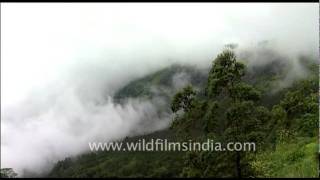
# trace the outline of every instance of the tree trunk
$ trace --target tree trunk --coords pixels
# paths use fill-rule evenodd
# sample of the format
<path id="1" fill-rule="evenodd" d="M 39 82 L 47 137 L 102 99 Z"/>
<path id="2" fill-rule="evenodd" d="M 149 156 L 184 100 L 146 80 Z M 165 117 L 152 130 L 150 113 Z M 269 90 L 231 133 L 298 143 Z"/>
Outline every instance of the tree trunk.
<path id="1" fill-rule="evenodd" d="M 236 152 L 236 162 L 237 174 L 238 178 L 242 178 L 241 170 L 241 166 L 240 162 L 241 164 L 241 159 L 240 152 Z"/>

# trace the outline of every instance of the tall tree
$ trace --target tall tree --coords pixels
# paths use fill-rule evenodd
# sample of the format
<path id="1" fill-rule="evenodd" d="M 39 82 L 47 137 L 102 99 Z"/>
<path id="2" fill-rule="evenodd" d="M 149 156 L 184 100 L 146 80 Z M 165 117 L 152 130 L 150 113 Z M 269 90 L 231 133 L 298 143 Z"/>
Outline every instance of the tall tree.
<path id="1" fill-rule="evenodd" d="M 264 136 L 267 130 L 265 124 L 271 116 L 269 111 L 262 106 L 258 106 L 257 102 L 260 98 L 260 92 L 250 85 L 245 83 L 242 79 L 245 73 L 245 65 L 237 61 L 236 56 L 232 48 L 228 47 L 214 60 L 210 70 L 206 90 L 206 99 L 201 101 L 195 97 L 191 87 L 186 88 L 175 96 L 173 100 L 172 107 L 173 113 L 180 109 L 184 109 L 184 114 L 175 119 L 176 123 L 175 129 L 183 129 L 183 132 L 187 132 L 188 127 L 194 128 L 196 125 L 188 126 L 190 119 L 197 119 L 198 123 L 202 122 L 203 132 L 205 138 L 212 137 L 220 141 L 226 145 L 229 142 L 263 142 Z M 222 169 L 229 172 L 225 174 L 240 177 L 252 175 L 249 164 L 250 156 L 247 156 L 245 152 L 234 151 L 236 152 L 220 152 L 219 155 L 223 156 L 225 163 L 220 162 Z M 214 170 L 213 165 L 219 158 L 198 161 L 197 159 L 206 156 L 212 156 L 212 152 L 196 152 L 188 154 L 187 161 L 188 167 L 184 174 L 201 176 L 216 175 L 209 173 Z"/>
<path id="2" fill-rule="evenodd" d="M 252 142 L 259 143 L 263 142 L 263 138 L 266 131 L 265 124 L 270 117 L 269 110 L 261 106 L 257 106 L 256 102 L 260 99 L 260 92 L 258 91 L 252 86 L 244 82 L 242 78 L 245 74 L 245 65 L 240 62 L 238 62 L 235 54 L 232 49 L 228 48 L 220 54 L 217 57 L 214 61 L 209 74 L 207 89 L 207 95 L 209 99 L 215 99 L 218 101 L 218 105 L 226 104 L 228 105 L 222 108 L 225 110 L 225 116 L 226 124 L 222 134 L 221 134 L 226 143 L 231 142 Z M 234 152 L 228 153 L 235 162 L 236 172 L 236 176 L 239 177 L 247 176 L 250 172 L 248 158 L 245 152 L 236 151 L 238 152 Z M 229 103 L 224 103 L 225 100 Z"/>

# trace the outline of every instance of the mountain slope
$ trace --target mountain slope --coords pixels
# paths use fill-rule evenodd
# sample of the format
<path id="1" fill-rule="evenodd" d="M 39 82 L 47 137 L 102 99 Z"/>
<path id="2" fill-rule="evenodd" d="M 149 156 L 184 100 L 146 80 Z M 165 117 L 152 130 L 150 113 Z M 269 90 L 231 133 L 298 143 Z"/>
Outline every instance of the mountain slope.
<path id="1" fill-rule="evenodd" d="M 185 152 L 99 152 L 86 154 L 72 158 L 67 158 L 57 163 L 48 176 L 51 177 L 180 177 L 184 164 Z M 133 81 L 119 90 L 114 96 L 116 103 L 124 103 L 127 98 L 140 98 L 151 99 L 155 97 L 160 97 L 166 99 L 166 104 L 161 111 L 170 111 L 170 102 L 172 97 L 179 89 L 187 84 L 192 84 L 199 91 L 204 93 L 204 88 L 207 82 L 207 70 L 200 71 L 191 67 L 175 65 L 149 75 L 143 78 Z M 270 177 L 279 176 L 283 177 L 287 174 L 284 169 L 276 168 L 282 163 L 297 163 L 292 165 L 291 171 L 307 162 L 312 161 L 313 150 L 315 138 L 312 132 L 313 124 L 304 124 L 300 117 L 304 118 L 304 114 L 297 114 L 291 120 L 291 129 L 298 132 L 302 138 L 307 140 L 299 141 L 301 146 L 294 146 L 294 142 L 283 141 L 284 144 L 276 144 L 275 149 L 271 148 L 264 152 L 258 153 L 254 166 L 264 170 L 255 176 Z M 260 103 L 271 109 L 272 106 L 281 102 L 286 103 L 290 98 L 287 93 L 299 91 L 304 88 L 312 89 L 312 94 L 318 90 L 318 73 L 317 69 L 318 65 L 308 60 L 301 63 L 309 70 L 311 75 L 307 76 L 306 81 L 302 81 L 298 80 L 294 83 L 286 88 L 280 89 L 277 91 L 272 91 L 273 85 L 282 81 L 288 67 L 287 64 L 280 68 L 278 63 L 271 61 L 267 64 L 248 69 L 244 80 L 262 91 L 262 99 Z M 155 138 L 175 140 L 175 133 L 168 129 L 141 136 L 124 138 L 123 142 L 133 142 L 142 139 L 148 139 Z M 308 151 L 305 155 L 301 156 L 299 160 L 291 159 L 291 154 L 299 153 L 301 147 L 306 147 Z M 287 144 L 294 148 L 288 152 L 288 158 L 275 161 L 286 149 Z M 313 170 L 309 172 L 301 172 L 301 177 L 310 176 L 314 177 L 316 172 Z M 184 81 L 176 87 L 178 81 Z M 272 137 L 274 132 L 269 132 Z M 271 166 L 274 161 L 276 164 Z"/>

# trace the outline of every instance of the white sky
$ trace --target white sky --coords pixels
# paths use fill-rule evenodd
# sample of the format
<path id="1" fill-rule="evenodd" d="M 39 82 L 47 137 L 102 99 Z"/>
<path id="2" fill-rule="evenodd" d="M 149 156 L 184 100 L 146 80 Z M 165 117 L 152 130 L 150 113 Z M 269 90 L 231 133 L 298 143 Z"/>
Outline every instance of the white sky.
<path id="1" fill-rule="evenodd" d="M 241 3 L 202 3 L 198 4 L 192 3 L 184 4 L 168 3 L 153 3 L 149 4 L 139 3 L 134 4 L 96 3 L 91 4 L 87 3 L 72 4 L 68 3 L 30 3 L 26 4 L 4 3 L 1 6 L 1 100 L 2 105 L 14 104 L 32 90 L 60 75 L 63 69 L 84 59 L 88 60 L 103 56 L 104 52 L 120 51 L 127 52 L 131 50 L 140 53 L 148 47 L 155 47 L 151 51 L 155 51 L 155 54 L 165 51 L 184 54 L 198 46 L 204 46 L 213 41 L 220 41 L 219 44 L 236 41 L 253 42 L 259 39 L 275 38 L 298 30 L 316 32 L 311 29 L 317 22 L 311 22 L 318 18 L 317 4 L 285 4 L 259 3 L 255 4 Z M 311 36 L 305 38 L 314 39 L 314 33 L 305 33 L 300 36 Z"/>

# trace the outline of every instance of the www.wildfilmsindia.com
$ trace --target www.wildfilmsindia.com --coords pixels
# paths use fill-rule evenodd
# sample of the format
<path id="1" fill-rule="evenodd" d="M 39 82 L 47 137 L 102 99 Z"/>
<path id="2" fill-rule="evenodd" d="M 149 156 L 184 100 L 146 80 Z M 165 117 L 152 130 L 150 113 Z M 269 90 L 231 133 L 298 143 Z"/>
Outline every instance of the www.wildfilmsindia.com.
<path id="1" fill-rule="evenodd" d="M 99 151 L 256 151 L 256 146 L 254 142 L 231 142 L 227 143 L 215 142 L 213 140 L 209 139 L 203 142 L 195 142 L 191 140 L 182 142 L 171 142 L 166 139 L 151 139 L 147 141 L 144 138 L 134 142 L 89 142 L 89 147 L 92 152 Z"/>

